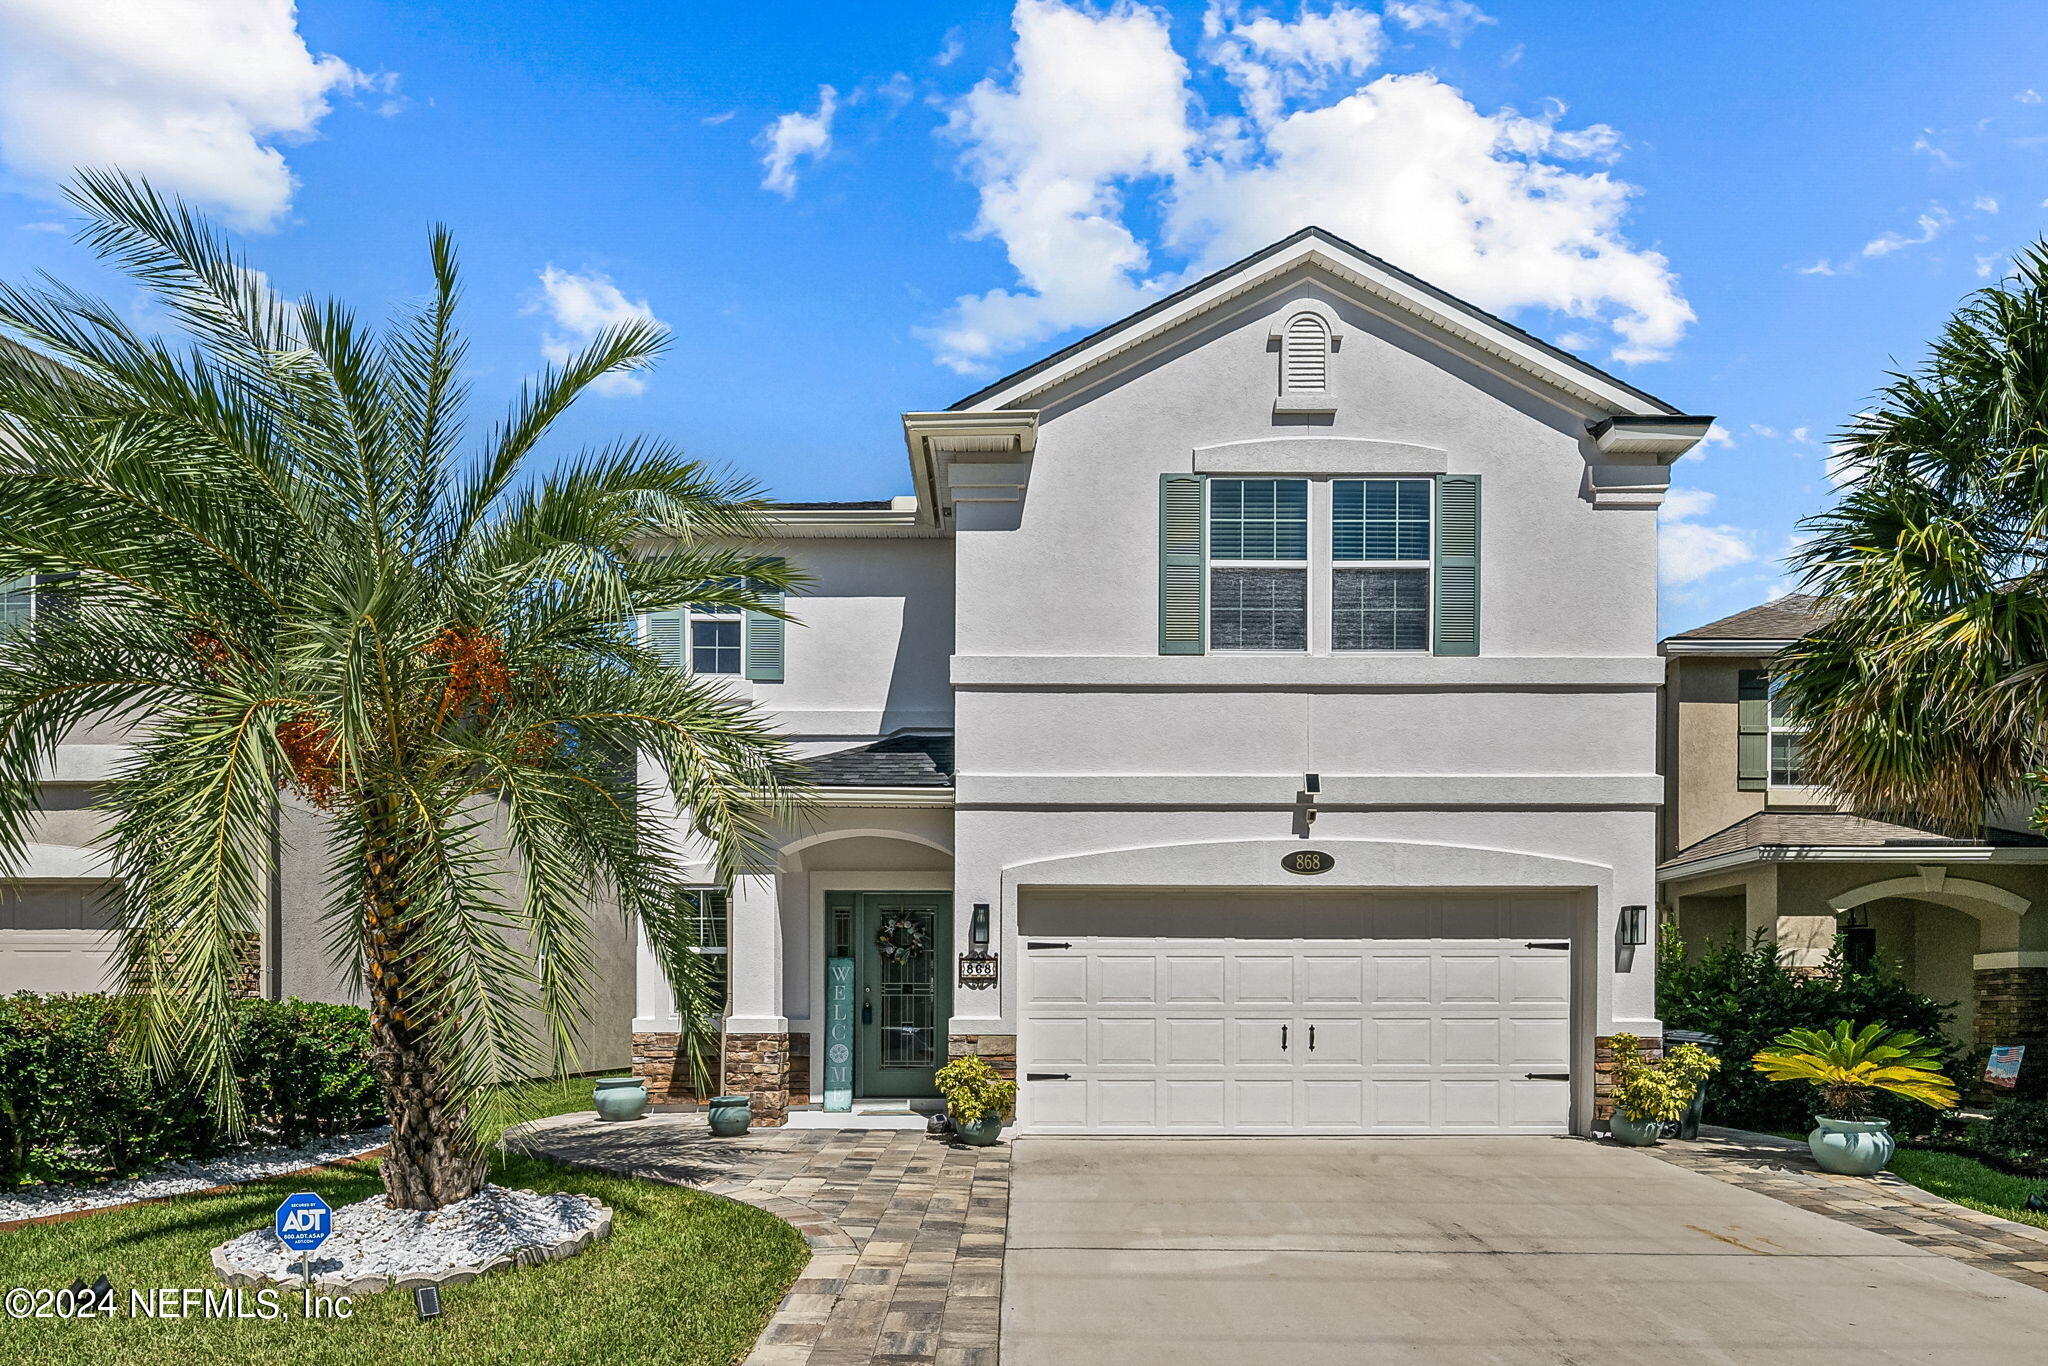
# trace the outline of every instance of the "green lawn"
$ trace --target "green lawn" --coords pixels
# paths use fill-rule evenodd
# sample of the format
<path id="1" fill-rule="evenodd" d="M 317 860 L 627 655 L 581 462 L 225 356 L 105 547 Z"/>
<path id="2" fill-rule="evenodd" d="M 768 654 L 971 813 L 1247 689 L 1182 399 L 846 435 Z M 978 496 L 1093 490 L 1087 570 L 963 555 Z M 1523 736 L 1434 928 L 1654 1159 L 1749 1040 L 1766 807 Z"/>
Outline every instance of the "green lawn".
<path id="1" fill-rule="evenodd" d="M 1887 1168 L 1906 1182 L 1956 1203 L 1990 1214 L 2048 1229 L 2048 1214 L 2025 1209 L 2026 1195 L 2038 1191 L 2048 1194 L 2048 1182 L 2004 1174 L 1962 1154 L 1900 1147 Z"/>
<path id="2" fill-rule="evenodd" d="M 305 1321 L 295 1296 L 286 1296 L 293 1317 L 275 1320 L 119 1320 L 77 1323 L 0 1318 L 0 1362 L 145 1364 L 387 1366 L 391 1363 L 516 1363 L 520 1366 L 611 1366 L 627 1363 L 721 1366 L 743 1357 L 809 1256 L 800 1234 L 765 1212 L 678 1187 L 581 1172 L 536 1158 L 505 1158 L 492 1177 L 502 1185 L 593 1194 L 616 1212 L 612 1236 L 576 1258 L 489 1276 L 443 1293 L 444 1317 L 428 1324 L 417 1323 L 411 1295 L 394 1291 L 358 1300 L 349 1321 Z M 107 1273 L 125 1310 L 130 1288 L 217 1287 L 206 1257 L 213 1246 L 250 1229 L 268 1226 L 278 1200 L 295 1189 L 312 1189 L 336 1206 L 368 1198 L 382 1189 L 370 1163 L 247 1185 L 235 1192 L 123 1209 L 0 1235 L 0 1287 L 59 1287 Z M 589 1083 L 539 1083 L 563 1111 L 588 1107 Z"/>

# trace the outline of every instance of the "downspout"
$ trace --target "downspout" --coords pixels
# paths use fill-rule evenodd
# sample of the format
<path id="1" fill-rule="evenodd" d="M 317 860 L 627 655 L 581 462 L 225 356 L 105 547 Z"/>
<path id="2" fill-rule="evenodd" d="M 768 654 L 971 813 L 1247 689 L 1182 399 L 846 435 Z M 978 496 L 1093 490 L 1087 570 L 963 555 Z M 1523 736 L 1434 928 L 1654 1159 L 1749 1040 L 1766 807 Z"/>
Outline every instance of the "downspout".
<path id="1" fill-rule="evenodd" d="M 282 796 L 273 796 L 269 835 L 269 866 L 267 919 L 266 929 L 268 969 L 267 998 L 274 1001 L 283 1000 L 282 980 L 283 954 L 282 934 L 283 924 L 281 858 L 282 852 L 281 824 L 282 820 Z"/>

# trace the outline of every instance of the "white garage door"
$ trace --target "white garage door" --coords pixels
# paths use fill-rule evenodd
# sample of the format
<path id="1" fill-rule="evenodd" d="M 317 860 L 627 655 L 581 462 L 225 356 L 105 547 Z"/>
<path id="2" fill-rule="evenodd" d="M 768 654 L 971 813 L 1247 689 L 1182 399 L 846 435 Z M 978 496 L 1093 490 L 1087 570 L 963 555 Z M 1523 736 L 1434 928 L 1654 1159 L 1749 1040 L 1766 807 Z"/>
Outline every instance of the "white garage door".
<path id="1" fill-rule="evenodd" d="M 111 965 L 116 954 L 108 892 L 102 885 L 0 883 L 0 995 L 20 991 L 80 993 L 108 990 L 112 976 Z"/>
<path id="2" fill-rule="evenodd" d="M 1564 1133 L 1569 1123 L 1571 896 L 1563 894 L 1411 895 L 1119 894 L 1029 893 L 1020 911 L 1024 942 L 1020 1039 L 1020 1130 L 1037 1134 Z"/>

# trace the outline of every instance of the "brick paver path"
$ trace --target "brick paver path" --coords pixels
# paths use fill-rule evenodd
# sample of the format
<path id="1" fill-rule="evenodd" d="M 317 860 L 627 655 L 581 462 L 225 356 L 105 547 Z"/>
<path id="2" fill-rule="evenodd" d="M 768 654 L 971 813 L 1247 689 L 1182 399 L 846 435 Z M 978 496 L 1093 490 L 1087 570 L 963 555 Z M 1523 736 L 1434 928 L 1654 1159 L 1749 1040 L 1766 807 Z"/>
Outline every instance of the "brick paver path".
<path id="1" fill-rule="evenodd" d="M 1748 1132 L 1708 1126 L 1696 1142 L 1667 1141 L 1638 1151 L 1838 1220 L 1961 1260 L 2037 1289 L 2048 1290 L 2048 1231 L 1963 1207 L 1913 1186 L 1888 1172 L 1869 1178 L 1836 1176 L 1819 1171 L 1804 1143 Z"/>
<path id="2" fill-rule="evenodd" d="M 1011 1149 L 952 1147 L 914 1130 L 765 1129 L 732 1139 L 711 1137 L 700 1114 L 655 1114 L 634 1123 L 603 1123 L 579 1114 L 543 1120 L 517 1131 L 518 1146 L 572 1164 L 688 1186 L 762 1208 L 796 1226 L 813 1250 L 811 1260 L 777 1310 L 745 1366 L 863 1366 L 867 1363 L 931 1363 L 935 1366 L 996 1366 Z"/>

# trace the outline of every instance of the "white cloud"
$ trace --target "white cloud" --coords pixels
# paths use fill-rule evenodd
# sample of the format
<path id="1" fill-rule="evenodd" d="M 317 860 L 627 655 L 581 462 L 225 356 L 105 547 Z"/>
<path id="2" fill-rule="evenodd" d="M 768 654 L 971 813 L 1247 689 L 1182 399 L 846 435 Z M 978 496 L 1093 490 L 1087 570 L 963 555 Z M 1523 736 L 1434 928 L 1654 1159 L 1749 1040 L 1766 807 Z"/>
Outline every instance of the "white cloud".
<path id="1" fill-rule="evenodd" d="M 636 321 L 658 322 L 647 301 L 628 299 L 606 274 L 589 271 L 579 273 L 559 270 L 550 263 L 538 273 L 542 296 L 527 312 L 545 310 L 555 326 L 543 336 L 541 351 L 550 364 L 560 365 L 605 327 Z M 633 396 L 645 392 L 645 376 L 629 372 L 615 372 L 605 375 L 590 386 L 592 392 L 605 397 Z"/>
<path id="2" fill-rule="evenodd" d="M 312 54 L 298 30 L 291 0 L 8 0 L 0 6 L 0 155 L 9 170 L 33 184 L 55 185 L 82 167 L 118 167 L 218 211 L 235 227 L 254 230 L 272 227 L 289 208 L 296 181 L 276 144 L 309 139 L 330 111 L 332 97 L 364 89 L 389 93 L 392 78 L 365 76 L 336 56 Z"/>
<path id="3" fill-rule="evenodd" d="M 1659 511 L 1658 553 L 1660 582 L 1668 586 L 1688 585 L 1731 566 L 1752 562 L 1756 558 L 1748 532 L 1732 525 L 1709 525 L 1698 520 L 1712 511 L 1717 496 L 1704 490 L 1672 487 Z"/>
<path id="4" fill-rule="evenodd" d="M 1444 31 L 1455 45 L 1478 26 L 1493 24 L 1498 21 L 1467 0 L 1387 0 L 1384 6 L 1385 16 L 1411 30 L 1436 29 Z"/>
<path id="5" fill-rule="evenodd" d="M 1952 169 L 1959 165 L 1948 152 L 1932 140 L 1935 135 L 1932 129 L 1927 129 L 1912 143 L 1912 151 L 1927 156 L 1939 166 Z"/>
<path id="6" fill-rule="evenodd" d="M 830 84 L 818 87 L 818 107 L 815 113 L 790 112 L 781 115 L 763 130 L 764 188 L 791 198 L 797 189 L 796 166 L 800 159 L 809 158 L 814 162 L 827 154 L 832 146 L 831 126 L 837 110 L 838 98 L 836 90 Z"/>
<path id="7" fill-rule="evenodd" d="M 2027 104 L 2039 104 L 2043 102 L 2043 97 L 2037 90 L 2029 88 L 2015 96 L 2016 101 Z"/>
<path id="8" fill-rule="evenodd" d="M 1837 273 L 1833 265 L 1823 258 L 1809 265 L 1798 268 L 1798 273 L 1805 275 L 1832 276 Z"/>
<path id="9" fill-rule="evenodd" d="M 1776 429 L 1762 424 L 1752 423 L 1747 427 L 1750 434 L 1763 439 L 1775 439 L 1778 434 Z"/>
<path id="10" fill-rule="evenodd" d="M 1837 489 L 1858 481 L 1863 472 L 1860 462 L 1856 459 L 1849 444 L 1841 442 L 1830 443 L 1825 466 L 1826 476 Z"/>
<path id="11" fill-rule="evenodd" d="M 1975 196 L 1972 206 L 1974 212 L 1982 214 L 1997 214 L 2000 209 L 2000 201 L 1994 196 L 1986 194 Z"/>
<path id="12" fill-rule="evenodd" d="M 950 66 L 964 53 L 964 39 L 960 28 L 952 28 L 944 36 L 940 51 L 933 56 L 932 61 L 934 65 L 942 68 Z"/>
<path id="13" fill-rule="evenodd" d="M 1986 255 L 1975 255 L 1974 260 L 1975 272 L 1978 279 L 1992 279 L 2002 259 L 2001 255 L 1994 253 Z"/>
<path id="14" fill-rule="evenodd" d="M 1789 436 L 1792 441 L 1801 444 L 1811 444 L 1810 427 L 1803 425 L 1791 428 Z"/>
<path id="15" fill-rule="evenodd" d="M 19 225 L 20 229 L 26 231 L 53 233 L 62 233 L 67 231 L 66 225 L 58 221 L 31 221 Z"/>
<path id="16" fill-rule="evenodd" d="M 1609 331 L 1611 356 L 1625 362 L 1663 358 L 1695 317 L 1663 255 L 1631 244 L 1621 231 L 1635 189 L 1602 170 L 1575 170 L 1568 163 L 1618 157 L 1620 136 L 1605 125 L 1568 129 L 1555 102 L 1534 115 L 1481 110 L 1431 74 L 1366 76 L 1385 51 L 1383 23 L 1372 12 L 1341 3 L 1299 10 L 1290 21 L 1236 3 L 1211 6 L 1197 54 L 1236 88 L 1243 115 L 1203 113 L 1165 15 L 1139 0 L 1116 0 L 1100 11 L 1051 0 L 1017 0 L 1012 71 L 981 82 L 952 109 L 947 134 L 962 144 L 961 170 L 981 195 L 973 235 L 1002 242 L 1017 277 L 1015 286 L 963 298 L 927 335 L 942 363 L 968 373 L 1068 328 L 1105 323 L 1172 287 L 1314 222 L 1334 230 L 1457 295 L 1499 312 L 1538 308 Z M 1420 5 L 1397 22 L 1448 23 L 1456 6 Z M 1155 268 L 1157 251 L 1173 252 L 1182 269 Z"/>
<path id="17" fill-rule="evenodd" d="M 1203 57 L 1219 66 L 1241 94 L 1247 113 L 1260 125 L 1273 123 L 1291 98 L 1321 93 L 1340 77 L 1362 78 L 1382 54 L 1386 41 L 1379 14 L 1340 4 L 1321 14 L 1303 7 L 1296 20 L 1285 23 L 1260 10 L 1245 16 L 1237 3 L 1217 3 L 1205 11 Z"/>
<path id="18" fill-rule="evenodd" d="M 1950 215 L 1937 204 L 1916 217 L 1917 234 L 1911 236 L 1895 231 L 1888 231 L 1869 241 L 1861 248 L 1861 255 L 1866 258 L 1879 258 L 1906 248 L 1931 242 L 1945 230 L 1953 221 Z"/>
<path id="19" fill-rule="evenodd" d="M 706 126 L 718 126 L 730 121 L 737 116 L 737 110 L 727 110 L 700 118 L 699 123 Z"/>

